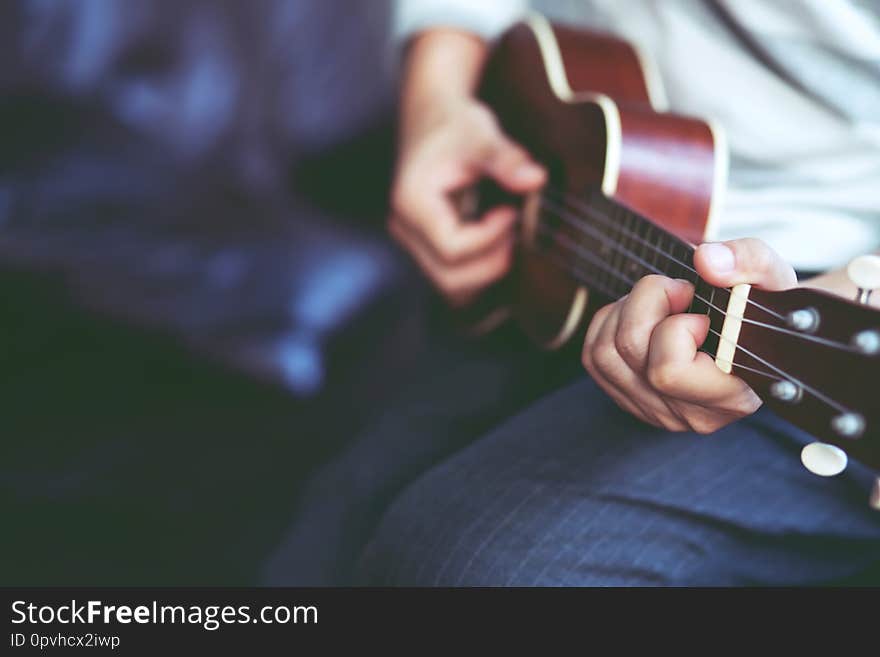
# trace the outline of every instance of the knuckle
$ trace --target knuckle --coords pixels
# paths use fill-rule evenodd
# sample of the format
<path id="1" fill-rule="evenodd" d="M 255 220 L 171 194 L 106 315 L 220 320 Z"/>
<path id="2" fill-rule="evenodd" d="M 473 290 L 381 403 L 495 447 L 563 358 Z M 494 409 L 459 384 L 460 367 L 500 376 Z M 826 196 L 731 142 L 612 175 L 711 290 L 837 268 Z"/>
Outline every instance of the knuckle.
<path id="1" fill-rule="evenodd" d="M 489 107 L 482 103 L 474 103 L 468 106 L 467 115 L 468 119 L 477 127 L 484 131 L 489 130 L 494 130 L 497 126 L 497 122 L 494 114 Z"/>
<path id="2" fill-rule="evenodd" d="M 585 370 L 592 374 L 594 372 L 591 354 L 591 350 L 586 347 L 582 350 L 581 359 L 581 363 Z"/>
<path id="3" fill-rule="evenodd" d="M 653 290 L 660 291 L 665 288 L 667 277 L 659 274 L 648 274 L 639 280 L 634 287 L 638 288 L 641 290 Z"/>
<path id="4" fill-rule="evenodd" d="M 442 229 L 436 229 L 433 235 L 432 239 L 434 246 L 441 261 L 446 264 L 456 264 L 462 257 L 462 247 L 450 232 Z"/>
<path id="5" fill-rule="evenodd" d="M 750 239 L 749 255 L 752 267 L 760 271 L 764 271 L 772 268 L 775 263 L 775 259 L 774 254 L 765 243 L 757 239 Z"/>
<path id="6" fill-rule="evenodd" d="M 662 392 L 668 392 L 677 388 L 682 378 L 682 369 L 679 365 L 672 363 L 659 363 L 648 368 L 647 375 L 650 384 L 656 389 Z"/>
<path id="7" fill-rule="evenodd" d="M 499 257 L 497 268 L 493 271 L 494 277 L 499 277 L 507 274 L 512 269 L 513 263 L 513 253 L 512 249 L 508 249 L 502 252 L 500 259 Z"/>
<path id="8" fill-rule="evenodd" d="M 643 347 L 639 332 L 633 327 L 622 327 L 615 336 L 615 347 L 622 358 L 629 363 L 639 360 L 642 357 Z"/>
<path id="9" fill-rule="evenodd" d="M 679 433 L 685 430 L 686 428 L 683 423 L 679 420 L 670 416 L 662 418 L 660 422 L 661 426 L 667 431 Z"/>
<path id="10" fill-rule="evenodd" d="M 691 431 L 701 435 L 708 435 L 713 433 L 725 425 L 726 421 L 708 417 L 699 417 L 688 418 L 688 423 Z"/>
<path id="11" fill-rule="evenodd" d="M 618 367 L 619 359 L 619 355 L 613 343 L 602 342 L 593 347 L 593 360 L 598 370 L 605 373 L 612 372 Z"/>
<path id="12" fill-rule="evenodd" d="M 594 314 L 593 323 L 598 327 L 605 323 L 609 316 L 617 310 L 619 306 L 625 300 L 621 299 L 616 302 L 607 304 L 603 306 Z"/>
<path id="13" fill-rule="evenodd" d="M 407 177 L 402 177 L 394 186 L 391 192 L 390 201 L 392 210 L 396 213 L 406 215 L 408 210 L 412 205 L 412 198 L 411 187 Z"/>
<path id="14" fill-rule="evenodd" d="M 512 168 L 520 164 L 528 159 L 528 154 L 523 148 L 501 135 L 500 134 L 497 142 L 498 150 L 496 154 L 497 165 Z"/>
<path id="15" fill-rule="evenodd" d="M 433 279 L 435 285 L 442 294 L 446 296 L 453 296 L 461 292 L 460 287 L 455 279 L 445 271 L 441 271 L 434 274 Z"/>
<path id="16" fill-rule="evenodd" d="M 750 415 L 758 410 L 762 403 L 760 398 L 749 388 L 741 393 L 735 400 L 730 411 L 731 414 L 738 418 L 744 417 Z"/>
<path id="17" fill-rule="evenodd" d="M 774 267 L 776 257 L 775 254 L 766 243 L 759 239 L 755 238 L 745 238 L 730 244 L 733 246 L 736 253 L 737 262 L 743 267 L 751 271 L 760 272 Z"/>
<path id="18" fill-rule="evenodd" d="M 613 308 L 614 304 L 609 304 L 596 311 L 589 323 L 585 339 L 585 348 L 591 348 L 598 340 L 600 330 Z"/>
<path id="19" fill-rule="evenodd" d="M 391 190 L 390 199 L 390 205 L 391 209 L 394 214 L 401 213 L 405 205 L 405 199 L 401 188 L 399 185 L 395 185 Z"/>

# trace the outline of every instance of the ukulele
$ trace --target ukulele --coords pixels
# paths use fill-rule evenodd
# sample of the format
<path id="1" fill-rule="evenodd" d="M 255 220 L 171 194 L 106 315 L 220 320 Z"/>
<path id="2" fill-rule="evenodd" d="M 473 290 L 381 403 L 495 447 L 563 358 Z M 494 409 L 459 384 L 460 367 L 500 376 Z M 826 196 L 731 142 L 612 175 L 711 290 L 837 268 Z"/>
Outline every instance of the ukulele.
<path id="1" fill-rule="evenodd" d="M 540 346 L 555 350 L 582 333 L 592 309 L 624 296 L 641 277 L 654 273 L 692 281 L 696 290 L 689 312 L 706 314 L 711 321 L 708 337 L 702 346 L 721 370 L 743 378 L 775 412 L 821 440 L 805 447 L 801 456 L 805 466 L 816 474 L 831 475 L 844 470 L 849 456 L 880 469 L 880 394 L 875 386 L 880 377 L 880 312 L 866 305 L 870 292 L 880 286 L 880 256 L 863 256 L 851 262 L 848 271 L 860 292 L 854 302 L 817 290 L 798 288 L 774 293 L 741 284 L 730 289 L 712 287 L 698 276 L 693 265 L 694 245 L 711 239 L 727 176 L 727 152 L 722 130 L 714 123 L 667 112 L 662 88 L 648 61 L 628 42 L 606 35 L 553 24 L 534 14 L 505 33 L 488 58 L 477 93 L 493 110 L 506 133 L 525 147 L 548 170 L 548 182 L 542 192 L 516 200 L 520 215 L 516 262 L 510 277 L 471 308 L 471 321 L 490 304 L 496 309 L 481 328 L 500 317 L 498 299 L 502 297 L 526 333 Z M 485 182 L 460 194 L 457 200 L 464 215 L 474 218 L 498 202 L 511 202 L 499 188 Z"/>

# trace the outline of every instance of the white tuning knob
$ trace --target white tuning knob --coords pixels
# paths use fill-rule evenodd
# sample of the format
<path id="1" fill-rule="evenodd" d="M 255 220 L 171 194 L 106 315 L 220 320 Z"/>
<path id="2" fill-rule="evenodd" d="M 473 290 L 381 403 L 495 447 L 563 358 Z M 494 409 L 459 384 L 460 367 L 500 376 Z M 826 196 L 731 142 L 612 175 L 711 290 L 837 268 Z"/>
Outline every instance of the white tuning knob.
<path id="1" fill-rule="evenodd" d="M 876 255 L 863 255 L 852 260 L 847 267 L 847 273 L 849 278 L 858 287 L 858 295 L 857 300 L 861 303 L 867 303 L 871 293 L 874 290 L 880 288 L 880 256 Z"/>
<path id="2" fill-rule="evenodd" d="M 837 475 L 847 467 L 848 458 L 845 452 L 837 447 L 829 444 L 818 442 L 814 442 L 807 445 L 802 449 L 801 458 L 803 465 L 811 472 L 817 475 L 827 477 Z"/>

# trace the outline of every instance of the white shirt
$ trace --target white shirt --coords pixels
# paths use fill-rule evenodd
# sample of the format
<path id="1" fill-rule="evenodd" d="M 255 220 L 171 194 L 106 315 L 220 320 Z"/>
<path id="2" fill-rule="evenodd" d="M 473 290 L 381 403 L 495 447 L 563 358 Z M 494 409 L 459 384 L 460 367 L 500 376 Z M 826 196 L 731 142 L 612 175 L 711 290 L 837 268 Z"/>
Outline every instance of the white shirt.
<path id="1" fill-rule="evenodd" d="M 749 236 L 764 239 L 799 270 L 816 271 L 840 266 L 853 256 L 880 248 L 880 2 L 865 0 L 716 0 L 786 75 L 781 77 L 748 47 L 712 9 L 710 0 L 546 0 L 531 5 L 549 17 L 613 33 L 638 45 L 656 64 L 672 112 L 718 120 L 727 133 L 731 159 L 729 186 L 721 208 L 717 240 Z M 398 0 L 395 31 L 402 37 L 432 26 L 449 25 L 469 29 L 491 40 L 525 13 L 530 3 L 520 0 Z"/>

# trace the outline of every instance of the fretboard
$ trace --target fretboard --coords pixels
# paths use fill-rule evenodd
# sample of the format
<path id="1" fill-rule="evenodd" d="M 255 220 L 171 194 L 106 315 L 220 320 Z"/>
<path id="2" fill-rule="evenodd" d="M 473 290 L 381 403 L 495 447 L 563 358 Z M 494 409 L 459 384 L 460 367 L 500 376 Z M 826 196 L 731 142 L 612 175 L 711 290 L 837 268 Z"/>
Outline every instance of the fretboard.
<path id="1" fill-rule="evenodd" d="M 648 274 L 660 274 L 689 281 L 695 288 L 695 296 L 688 312 L 709 315 L 711 328 L 702 349 L 715 357 L 730 294 L 729 289 L 713 287 L 697 275 L 693 265 L 694 247 L 637 212 L 595 190 L 576 199 L 566 198 L 549 193 L 542 199 L 538 246 L 549 251 L 556 261 L 587 287 L 612 301 L 626 295 L 637 281 Z"/>

